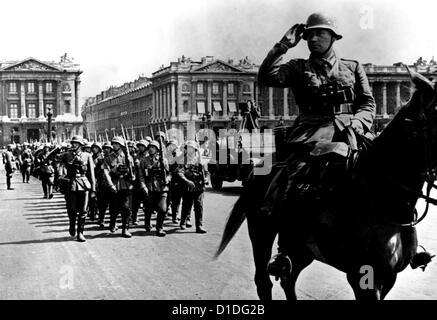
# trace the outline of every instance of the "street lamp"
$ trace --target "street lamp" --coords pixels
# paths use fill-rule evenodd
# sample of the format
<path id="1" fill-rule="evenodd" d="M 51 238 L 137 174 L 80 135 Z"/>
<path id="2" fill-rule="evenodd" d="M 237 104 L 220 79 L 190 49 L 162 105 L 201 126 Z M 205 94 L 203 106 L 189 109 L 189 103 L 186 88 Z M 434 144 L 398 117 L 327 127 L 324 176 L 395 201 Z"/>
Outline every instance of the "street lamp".
<path id="1" fill-rule="evenodd" d="M 51 124 L 53 112 L 52 114 L 52 108 L 53 107 L 49 106 L 47 108 L 48 129 L 47 132 L 47 141 L 50 143 L 52 140 L 51 135 L 52 129 Z"/>

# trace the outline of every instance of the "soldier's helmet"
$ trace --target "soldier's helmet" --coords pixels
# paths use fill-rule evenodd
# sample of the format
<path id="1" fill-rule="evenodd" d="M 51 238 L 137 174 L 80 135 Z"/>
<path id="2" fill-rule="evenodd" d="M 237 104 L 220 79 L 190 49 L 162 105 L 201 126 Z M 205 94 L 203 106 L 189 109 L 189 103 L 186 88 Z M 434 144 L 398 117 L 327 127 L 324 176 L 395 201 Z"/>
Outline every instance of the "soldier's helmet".
<path id="1" fill-rule="evenodd" d="M 178 141 L 175 139 L 170 139 L 167 143 L 166 145 L 167 147 L 173 144 L 173 145 L 178 146 Z"/>
<path id="2" fill-rule="evenodd" d="M 149 143 L 148 148 L 150 148 L 152 146 L 156 147 L 158 151 L 159 149 L 160 151 L 160 144 L 159 142 L 154 140 L 155 141 L 153 141 Z"/>
<path id="3" fill-rule="evenodd" d="M 68 144 L 66 142 L 62 142 L 61 144 L 61 148 L 68 148 Z"/>
<path id="4" fill-rule="evenodd" d="M 110 142 L 108 141 L 104 143 L 102 147 L 102 149 L 105 148 L 110 148 L 112 151 L 113 148 Z"/>
<path id="5" fill-rule="evenodd" d="M 125 146 L 125 140 L 121 137 L 119 136 L 115 136 L 111 141 L 112 145 L 113 143 L 117 143 L 121 145 L 121 146 Z"/>
<path id="6" fill-rule="evenodd" d="M 142 139 L 135 145 L 138 147 L 141 145 L 145 147 L 146 148 L 148 147 L 149 143 L 147 140 L 143 139 Z"/>
<path id="7" fill-rule="evenodd" d="M 50 143 L 45 143 L 43 146 L 45 149 L 46 147 L 49 148 L 51 147 L 51 144 Z"/>
<path id="8" fill-rule="evenodd" d="M 8 144 L 7 147 L 8 148 L 12 149 L 14 146 L 14 144 Z"/>
<path id="9" fill-rule="evenodd" d="M 154 140 L 149 136 L 146 136 L 144 140 L 145 140 L 150 143 L 151 142 Z"/>
<path id="10" fill-rule="evenodd" d="M 338 40 L 342 38 L 342 34 L 341 36 L 337 31 L 337 25 L 335 19 L 324 13 L 312 13 L 308 18 L 306 23 L 306 27 L 302 35 L 303 40 L 307 40 L 308 32 L 314 29 L 327 29 L 331 31 L 336 39 Z"/>
<path id="11" fill-rule="evenodd" d="M 130 147 L 135 147 L 135 143 L 134 142 L 129 140 L 127 143 L 127 146 Z"/>
<path id="12" fill-rule="evenodd" d="M 75 137 L 74 135 L 70 141 L 70 143 L 76 142 L 77 143 L 81 144 L 83 146 L 85 142 L 84 143 L 84 139 L 81 136 L 77 135 L 75 135 Z"/>
<path id="13" fill-rule="evenodd" d="M 84 146 L 86 148 L 92 148 L 93 144 L 93 143 L 87 141 Z"/>
<path id="14" fill-rule="evenodd" d="M 97 142 L 94 142 L 92 145 L 92 147 L 96 147 L 99 148 L 100 151 L 102 151 L 102 147 L 101 143 Z"/>
<path id="15" fill-rule="evenodd" d="M 188 140 L 185 144 L 184 148 L 185 147 L 186 150 L 189 147 L 191 147 L 195 149 L 195 150 L 199 150 L 198 145 L 195 141 L 191 140 Z"/>
<path id="16" fill-rule="evenodd" d="M 163 138 L 163 140 L 166 140 L 166 134 L 164 132 L 160 131 L 155 135 L 155 140 L 158 140 L 159 138 Z"/>

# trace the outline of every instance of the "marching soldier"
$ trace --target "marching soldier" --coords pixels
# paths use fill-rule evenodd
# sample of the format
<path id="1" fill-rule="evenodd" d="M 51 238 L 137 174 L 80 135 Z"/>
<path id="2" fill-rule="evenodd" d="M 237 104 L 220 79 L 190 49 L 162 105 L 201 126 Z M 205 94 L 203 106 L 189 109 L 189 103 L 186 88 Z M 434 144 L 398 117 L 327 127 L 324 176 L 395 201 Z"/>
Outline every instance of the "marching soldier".
<path id="1" fill-rule="evenodd" d="M 116 220 L 119 213 L 121 213 L 122 219 L 122 237 L 129 238 L 133 235 L 128 231 L 131 212 L 132 192 L 133 186 L 132 184 L 135 179 L 133 168 L 134 165 L 132 157 L 127 158 L 127 153 L 122 149 L 125 145 L 125 140 L 121 137 L 114 137 L 112 140 L 113 153 L 106 158 L 103 166 L 105 181 L 113 195 L 111 196 L 110 205 L 110 231 L 113 232 L 117 231 L 116 224 Z"/>
<path id="2" fill-rule="evenodd" d="M 97 193 L 98 205 L 99 212 L 98 223 L 100 228 L 104 228 L 104 220 L 107 208 L 108 208 L 110 200 L 113 194 L 109 191 L 108 186 L 105 182 L 106 181 L 104 176 L 103 165 L 107 158 L 109 157 L 113 150 L 112 146 L 110 142 L 105 142 L 102 147 L 103 153 L 102 158 L 103 156 L 103 163 L 98 162 L 95 172 L 96 172 Z"/>
<path id="3" fill-rule="evenodd" d="M 84 144 L 81 136 L 76 135 L 71 138 L 71 149 L 63 155 L 61 165 L 59 169 L 62 176 L 64 169 L 66 170 L 66 177 L 71 180 L 65 195 L 67 210 L 69 218 L 69 232 L 71 236 L 75 236 L 76 232 L 75 227 L 77 218 L 77 241 L 82 242 L 86 241 L 84 234 L 83 236 L 89 200 L 89 198 L 95 198 L 96 184 L 94 173 L 94 163 L 91 155 L 81 150 L 81 148 Z"/>
<path id="4" fill-rule="evenodd" d="M 13 145 L 8 143 L 7 150 L 4 155 L 4 161 L 6 174 L 6 178 L 7 190 L 13 190 L 15 189 L 11 187 L 11 181 L 12 175 L 15 169 L 15 159 L 12 151 Z"/>
<path id="5" fill-rule="evenodd" d="M 92 153 L 92 157 L 94 164 L 94 170 L 96 182 L 96 194 L 97 196 L 89 200 L 89 216 L 91 221 L 94 221 L 98 210 L 98 200 L 100 180 L 101 182 L 103 177 L 102 167 L 103 161 L 102 148 L 99 142 L 93 142 L 91 149 Z"/>
<path id="6" fill-rule="evenodd" d="M 143 200 L 144 196 L 140 186 L 140 180 L 136 178 L 134 185 L 132 200 L 132 225 L 138 225 L 138 211 Z M 143 158 L 147 157 L 148 153 L 147 152 L 147 148 L 149 144 L 146 140 L 140 140 L 137 144 L 138 152 L 134 159 L 136 176 L 139 177 L 140 163 Z M 144 202 L 143 205 L 144 207 Z"/>
<path id="7" fill-rule="evenodd" d="M 174 139 L 170 139 L 167 144 L 166 157 L 169 163 L 170 173 L 171 171 L 172 176 L 170 184 L 169 196 L 167 197 L 171 200 L 167 202 L 167 205 L 171 207 L 172 221 L 174 224 L 178 224 L 178 213 L 182 198 L 182 193 L 181 182 L 177 174 L 178 165 L 183 163 L 183 153 L 179 150 L 178 141 Z"/>
<path id="8" fill-rule="evenodd" d="M 46 199 L 52 199 L 53 197 L 54 176 L 55 170 L 53 164 L 53 159 L 50 155 L 50 144 L 46 143 L 43 148 L 42 152 L 38 158 L 38 167 L 39 175 L 42 185 L 44 195 L 43 198 Z"/>
<path id="9" fill-rule="evenodd" d="M 182 187 L 182 196 L 183 200 L 182 207 L 182 214 L 180 224 L 180 228 L 184 231 L 187 218 L 190 214 L 191 210 L 194 204 L 195 221 L 196 227 L 196 233 L 206 233 L 206 231 L 203 227 L 203 200 L 206 181 L 205 177 L 204 168 L 201 162 L 201 157 L 199 153 L 199 149 L 195 141 L 187 141 L 185 145 L 185 158 L 184 156 L 185 163 L 178 166 L 177 174 L 181 181 Z"/>
<path id="10" fill-rule="evenodd" d="M 145 214 L 145 228 L 147 232 L 151 232 L 151 227 L 150 222 L 153 211 L 157 211 L 156 228 L 156 235 L 162 237 L 166 235 L 165 231 L 163 229 L 163 225 L 167 209 L 167 203 L 168 185 L 170 178 L 169 166 L 167 160 L 162 155 L 161 144 L 157 141 L 152 141 L 148 146 L 148 156 L 143 158 L 140 162 L 140 168 L 139 173 L 141 190 L 146 197 L 144 210 Z"/>
<path id="11" fill-rule="evenodd" d="M 20 161 L 21 165 L 21 170 L 23 181 L 23 183 L 29 183 L 31 171 L 32 166 L 34 161 L 32 153 L 29 148 L 27 143 L 25 142 L 23 145 L 23 150 L 22 152 Z"/>
<path id="12" fill-rule="evenodd" d="M 86 152 L 90 154 L 92 154 L 92 148 L 93 144 L 92 143 L 87 141 L 86 143 L 85 141 L 83 148 L 82 148 L 84 152 Z"/>

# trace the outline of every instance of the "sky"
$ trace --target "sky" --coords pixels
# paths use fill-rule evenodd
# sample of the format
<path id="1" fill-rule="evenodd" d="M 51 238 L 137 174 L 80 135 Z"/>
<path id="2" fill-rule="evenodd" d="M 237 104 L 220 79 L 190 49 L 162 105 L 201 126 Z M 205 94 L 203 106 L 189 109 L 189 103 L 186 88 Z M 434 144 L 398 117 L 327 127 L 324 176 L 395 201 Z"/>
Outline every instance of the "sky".
<path id="1" fill-rule="evenodd" d="M 226 61 L 230 58 L 238 61 L 246 56 L 255 63 L 260 64 L 268 51 L 294 23 L 304 23 L 312 12 L 326 12 L 336 18 L 342 39 L 336 43 L 337 50 L 342 57 L 358 60 L 362 63 L 386 64 L 390 65 L 397 62 L 412 63 L 421 55 L 426 61 L 437 55 L 437 39 L 434 24 L 437 6 L 432 0 L 233 0 L 80 0 L 70 1 L 48 0 L 15 0 L 1 2 L 2 16 L 0 23 L 3 41 L 0 47 L 0 60 L 19 60 L 32 57 L 45 61 L 57 61 L 66 52 L 82 69 L 81 100 L 88 96 L 93 96 L 113 85 L 135 80 L 141 74 L 149 76 L 162 65 L 166 65 L 184 55 L 198 61 L 202 56 L 211 56 Z M 309 53 L 305 41 L 301 41 L 297 47 L 287 53 L 287 58 L 307 57 Z"/>

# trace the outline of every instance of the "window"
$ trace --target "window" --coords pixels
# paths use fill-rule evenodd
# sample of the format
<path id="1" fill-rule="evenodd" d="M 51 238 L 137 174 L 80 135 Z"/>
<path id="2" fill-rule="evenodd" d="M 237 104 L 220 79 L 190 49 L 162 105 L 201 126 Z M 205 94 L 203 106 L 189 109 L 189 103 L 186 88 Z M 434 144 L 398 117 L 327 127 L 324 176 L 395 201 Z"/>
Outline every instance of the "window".
<path id="1" fill-rule="evenodd" d="M 197 110 L 198 114 L 205 114 L 205 102 L 203 101 L 198 101 L 197 104 Z"/>
<path id="2" fill-rule="evenodd" d="M 47 82 L 46 85 L 46 93 L 52 93 L 53 91 L 53 86 L 51 82 Z"/>
<path id="3" fill-rule="evenodd" d="M 251 92 L 250 87 L 248 84 L 244 84 L 243 87 L 243 92 L 246 93 L 250 93 Z"/>
<path id="4" fill-rule="evenodd" d="M 189 101 L 185 100 L 183 102 L 183 111 L 184 113 L 188 113 L 188 102 Z"/>
<path id="5" fill-rule="evenodd" d="M 212 87 L 213 91 L 213 94 L 219 94 L 219 83 L 213 83 L 213 89 Z"/>
<path id="6" fill-rule="evenodd" d="M 228 93 L 230 94 L 234 94 L 234 83 L 228 83 Z"/>
<path id="7" fill-rule="evenodd" d="M 17 93 L 17 89 L 16 84 L 15 82 L 11 82 L 9 85 L 9 93 Z"/>
<path id="8" fill-rule="evenodd" d="M 9 106 L 10 112 L 10 118 L 18 118 L 18 105 L 16 104 L 10 104 L 10 108 Z"/>
<path id="9" fill-rule="evenodd" d="M 28 85 L 28 93 L 35 93 L 35 89 L 34 84 L 33 82 L 29 82 Z"/>
<path id="10" fill-rule="evenodd" d="M 203 84 L 202 82 L 198 82 L 197 85 L 197 92 L 198 94 L 202 94 L 204 93 L 204 89 Z"/>
<path id="11" fill-rule="evenodd" d="M 65 113 L 71 113 L 71 102 L 68 100 L 67 100 L 64 102 L 65 106 Z"/>
<path id="12" fill-rule="evenodd" d="M 216 112 L 222 111 L 221 103 L 218 101 L 214 101 L 213 104 L 214 111 L 218 111 Z"/>
<path id="13" fill-rule="evenodd" d="M 237 112 L 236 104 L 237 103 L 233 101 L 229 101 L 228 104 L 228 108 L 229 112 Z"/>
<path id="14" fill-rule="evenodd" d="M 28 107 L 28 117 L 31 118 L 36 118 L 36 105 L 34 104 L 29 104 Z"/>

